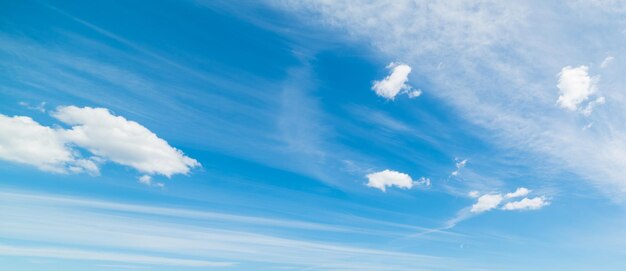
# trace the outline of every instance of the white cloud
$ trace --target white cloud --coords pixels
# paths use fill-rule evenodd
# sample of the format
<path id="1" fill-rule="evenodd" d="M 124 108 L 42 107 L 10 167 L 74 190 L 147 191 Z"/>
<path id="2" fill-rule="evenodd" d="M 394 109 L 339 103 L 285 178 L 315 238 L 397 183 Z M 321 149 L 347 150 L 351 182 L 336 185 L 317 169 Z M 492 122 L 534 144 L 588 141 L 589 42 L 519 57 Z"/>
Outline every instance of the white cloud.
<path id="1" fill-rule="evenodd" d="M 34 166 L 44 171 L 59 173 L 76 172 L 87 172 L 91 174 L 98 174 L 98 166 L 91 160 L 82 159 L 79 154 L 68 147 L 65 140 L 59 135 L 57 130 L 41 125 L 29 117 L 21 116 L 8 117 L 0 114 L 0 159 Z"/>
<path id="2" fill-rule="evenodd" d="M 576 110 L 581 103 L 588 99 L 588 97 L 596 91 L 596 85 L 599 77 L 590 77 L 588 74 L 588 67 L 584 65 L 574 68 L 570 66 L 563 67 L 559 74 L 559 78 L 557 86 L 560 92 L 560 96 L 558 97 L 557 104 L 562 108 L 567 109 L 572 111 Z"/>
<path id="3" fill-rule="evenodd" d="M 383 171 L 367 174 L 368 181 L 367 186 L 379 189 L 384 192 L 388 186 L 389 187 L 395 186 L 399 188 L 406 189 L 410 189 L 415 186 L 419 185 L 430 186 L 430 179 L 422 177 L 418 181 L 413 181 L 411 177 L 407 174 L 387 169 Z"/>
<path id="4" fill-rule="evenodd" d="M 407 94 L 410 99 L 416 98 L 420 96 L 421 96 L 422 92 L 420 89 L 416 89 L 409 91 Z"/>
<path id="5" fill-rule="evenodd" d="M 480 213 L 494 209 L 504 203 L 502 210 L 532 210 L 539 209 L 549 204 L 544 197 L 537 197 L 530 199 L 526 197 L 532 191 L 523 187 L 518 187 L 515 192 L 508 193 L 503 196 L 499 193 L 495 194 L 486 194 L 479 197 L 478 191 L 470 191 L 469 196 L 473 198 L 478 197 L 477 202 L 471 206 L 470 212 L 475 213 Z M 524 199 L 517 201 L 511 201 L 511 199 L 518 198 L 521 197 L 525 197 Z"/>
<path id="6" fill-rule="evenodd" d="M 376 93 L 378 95 L 387 99 L 392 100 L 396 97 L 399 93 L 404 92 L 408 94 L 410 98 L 414 98 L 421 95 L 421 90 L 413 90 L 411 86 L 407 85 L 408 77 L 411 71 L 411 67 L 405 64 L 393 62 L 386 67 L 391 70 L 390 74 L 382 80 L 378 81 L 374 81 L 372 88 Z"/>
<path id="7" fill-rule="evenodd" d="M 159 174 L 169 177 L 175 174 L 187 174 L 191 168 L 201 166 L 197 161 L 184 155 L 181 151 L 172 147 L 164 140 L 158 137 L 142 125 L 119 116 L 112 115 L 107 109 L 97 108 L 68 106 L 59 108 L 51 115 L 64 123 L 73 125 L 70 129 L 56 128 L 41 125 L 29 117 L 21 116 L 8 117 L 0 114 L 0 159 L 34 166 L 44 171 L 59 173 L 77 173 L 84 172 L 94 175 L 99 174 L 99 164 L 108 161 L 132 167 L 147 175 Z M 80 148 L 84 148 L 94 156 L 84 158 L 82 157 Z M 151 179 L 144 178 L 143 183 L 150 183 Z"/>
<path id="8" fill-rule="evenodd" d="M 28 109 L 33 110 L 40 111 L 38 112 L 45 113 L 46 111 L 46 107 L 45 109 L 46 102 L 42 102 L 37 105 L 33 106 L 26 102 L 21 101 L 23 102 L 19 102 L 19 106 L 20 105 Z"/>
<path id="9" fill-rule="evenodd" d="M 586 107 L 582 110 L 581 111 L 582 114 L 586 116 L 590 116 L 593 111 L 594 108 L 605 103 L 605 98 L 603 97 L 599 97 L 593 101 L 589 102 Z"/>
<path id="10" fill-rule="evenodd" d="M 153 186 L 161 188 L 165 188 L 165 184 L 161 182 L 153 182 L 152 176 L 148 175 L 143 175 L 139 177 L 138 178 L 138 182 L 141 184 L 148 186 Z"/>
<path id="11" fill-rule="evenodd" d="M 137 122 L 127 120 L 123 117 L 114 115 L 108 110 L 104 108 L 95 108 L 87 107 L 81 108 L 74 106 L 65 106 L 57 109 L 51 116 L 67 124 L 72 125 L 71 129 L 61 131 L 62 136 L 69 141 L 88 150 L 95 155 L 110 160 L 119 164 L 132 167 L 145 174 L 159 174 L 169 177 L 175 174 L 187 174 L 191 168 L 201 166 L 197 161 L 184 155 L 180 150 L 172 147 L 164 140 Z"/>
<path id="12" fill-rule="evenodd" d="M 504 210 L 534 210 L 539 209 L 550 204 L 545 198 L 541 197 L 534 197 L 536 198 L 528 199 L 530 198 L 525 198 L 519 201 L 509 202 L 505 204 L 502 208 Z"/>
<path id="13" fill-rule="evenodd" d="M 613 62 L 614 58 L 613 56 L 607 56 L 603 61 L 600 66 L 601 68 L 605 68 Z"/>
<path id="14" fill-rule="evenodd" d="M 501 194 L 488 194 L 486 195 L 480 196 L 475 204 L 471 207 L 470 211 L 473 213 L 481 213 L 495 208 L 502 202 L 503 198 Z"/>
<path id="15" fill-rule="evenodd" d="M 143 175 L 138 178 L 139 183 L 146 185 L 151 185 L 152 183 L 152 177 L 148 175 Z"/>
<path id="16" fill-rule="evenodd" d="M 470 191 L 468 194 L 468 196 L 472 198 L 476 198 L 479 197 L 479 192 L 477 191 Z"/>
<path id="17" fill-rule="evenodd" d="M 431 180 L 428 178 L 424 177 L 420 177 L 417 181 L 414 181 L 414 185 L 418 185 L 429 186 L 431 185 Z"/>
<path id="18" fill-rule="evenodd" d="M 532 191 L 528 189 L 523 187 L 519 187 L 521 188 L 516 188 L 518 189 L 514 192 L 505 194 L 505 198 L 511 199 L 510 198 L 522 197 L 527 195 Z"/>
<path id="19" fill-rule="evenodd" d="M 457 158 L 457 161 L 455 165 L 456 166 L 456 170 L 451 173 L 451 176 L 456 176 L 460 174 L 460 172 L 465 166 L 466 165 L 468 160 L 467 159 L 459 160 Z"/>
<path id="20" fill-rule="evenodd" d="M 437 91 L 430 92 L 433 98 L 444 101 L 469 122 L 484 130 L 483 136 L 495 145 L 518 150 L 539 163 L 546 163 L 576 173 L 582 181 L 588 181 L 616 201 L 624 202 L 626 190 L 626 124 L 622 121 L 626 114 L 619 102 L 609 104 L 608 100 L 625 101 L 626 95 L 619 87 L 626 84 L 626 78 L 614 72 L 601 75 L 606 83 L 606 114 L 595 116 L 593 129 L 581 131 L 581 123 L 554 109 L 557 98 L 545 89 L 557 84 L 551 74 L 565 63 L 587 61 L 591 52 L 608 52 L 620 56 L 624 50 L 615 51 L 609 42 L 593 43 L 580 42 L 580 34 L 585 35 L 590 40 L 621 40 L 624 35 L 621 22 L 605 18 L 618 18 L 623 9 L 609 8 L 591 1 L 573 1 L 564 5 L 574 12 L 566 13 L 548 1 L 473 1 L 461 0 L 417 2 L 397 0 L 393 4 L 373 1 L 354 5 L 347 1 L 287 1 L 278 1 L 274 5 L 291 12 L 309 22 L 346 34 L 346 41 L 372 45 L 382 58 L 401 59 L 411 66 L 414 72 L 424 76 Z M 606 32 L 584 27 L 599 20 L 607 23 Z M 556 24 L 549 28 L 545 27 L 545 20 L 571 23 Z M 543 167 L 533 167 L 540 175 Z M 573 28 L 580 30 L 574 34 Z"/>

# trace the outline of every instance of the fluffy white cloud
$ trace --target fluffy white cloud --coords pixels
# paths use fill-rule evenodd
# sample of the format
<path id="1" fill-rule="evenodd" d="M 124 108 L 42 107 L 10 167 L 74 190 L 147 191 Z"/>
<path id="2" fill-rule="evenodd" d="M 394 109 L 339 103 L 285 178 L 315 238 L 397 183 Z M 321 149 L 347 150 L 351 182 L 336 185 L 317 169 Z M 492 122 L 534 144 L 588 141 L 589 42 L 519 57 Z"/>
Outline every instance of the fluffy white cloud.
<path id="1" fill-rule="evenodd" d="M 421 95 L 421 90 L 413 90 L 411 86 L 407 85 L 408 77 L 411 71 L 411 67 L 405 64 L 398 63 L 392 62 L 386 68 L 391 70 L 389 75 L 382 80 L 378 81 L 374 81 L 372 88 L 376 93 L 378 95 L 387 99 L 392 100 L 396 97 L 399 93 L 404 92 L 408 94 L 410 98 L 414 98 Z"/>
<path id="2" fill-rule="evenodd" d="M 560 92 L 560 96 L 558 98 L 557 103 L 560 107 L 573 111 L 577 109 L 580 104 L 589 98 L 596 90 L 596 86 L 598 79 L 597 77 L 590 77 L 588 74 L 588 67 L 584 65 L 574 68 L 570 66 L 563 67 L 559 74 L 559 78 L 557 86 Z"/>
<path id="3" fill-rule="evenodd" d="M 527 195 L 532 191 L 528 189 L 523 187 L 521 187 L 516 189 L 516 191 L 511 193 L 507 193 L 505 196 L 505 198 L 511 198 L 522 197 Z"/>
<path id="4" fill-rule="evenodd" d="M 530 199 L 525 197 L 532 191 L 523 187 L 518 187 L 515 192 L 508 193 L 503 196 L 499 193 L 495 194 L 486 194 L 479 197 L 479 193 L 476 191 L 470 191 L 469 196 L 473 198 L 478 197 L 476 204 L 471 207 L 470 211 L 473 213 L 480 213 L 494 209 L 503 204 L 502 210 L 536 210 L 550 204 L 544 197 L 537 197 Z M 511 201 L 511 199 L 517 198 L 524 197 L 522 200 L 516 201 Z"/>
<path id="5" fill-rule="evenodd" d="M 489 194 L 481 196 L 480 196 L 475 204 L 471 207 L 470 211 L 473 213 L 481 213 L 495 208 L 501 203 L 503 199 L 502 195 L 498 194 Z"/>
<path id="6" fill-rule="evenodd" d="M 68 147 L 65 140 L 59 135 L 58 130 L 41 125 L 29 117 L 21 116 L 8 117 L 0 114 L 0 159 L 31 165 L 45 171 L 60 173 L 85 171 L 91 174 L 98 174 L 98 167 L 93 161 L 80 158 L 79 154 Z"/>
<path id="7" fill-rule="evenodd" d="M 93 175 L 100 173 L 98 164 L 109 161 L 134 168 L 147 175 L 139 182 L 151 184 L 151 175 L 158 174 L 170 177 L 175 174 L 187 174 L 191 168 L 201 166 L 197 161 L 184 155 L 181 151 L 172 147 L 164 140 L 160 138 L 140 124 L 112 114 L 107 109 L 97 108 L 68 106 L 59 108 L 51 114 L 57 119 L 72 126 L 70 129 L 56 128 L 41 125 L 29 117 L 21 116 L 8 117 L 0 114 L 0 159 L 31 165 L 45 171 L 60 173 L 71 173 L 86 172 Z M 83 148 L 94 156 L 86 158 L 82 157 L 80 148 Z"/>
<path id="8" fill-rule="evenodd" d="M 61 131 L 65 139 L 87 150 L 97 156 L 105 158 L 119 164 L 132 167 L 145 174 L 159 174 L 169 177 L 175 174 L 187 174 L 191 168 L 201 166 L 197 161 L 184 155 L 180 150 L 172 147 L 164 140 L 137 122 L 127 120 L 123 117 L 114 115 L 108 110 L 104 108 L 95 108 L 87 107 L 81 108 L 74 106 L 65 106 L 57 109 L 51 116 L 67 124 L 74 126 L 70 129 Z"/>
<path id="9" fill-rule="evenodd" d="M 389 187 L 395 186 L 399 188 L 406 189 L 410 189 L 415 186 L 419 185 L 430 186 L 430 179 L 422 177 L 418 181 L 413 181 L 411 177 L 407 174 L 387 169 L 382 171 L 369 174 L 365 175 L 368 179 L 367 186 L 379 189 L 384 192 L 388 186 Z"/>
<path id="10" fill-rule="evenodd" d="M 528 199 L 530 198 L 525 198 L 519 201 L 509 202 L 504 205 L 502 209 L 505 210 L 534 210 L 539 209 L 550 204 L 545 198 L 541 197 L 534 197 L 536 198 Z"/>

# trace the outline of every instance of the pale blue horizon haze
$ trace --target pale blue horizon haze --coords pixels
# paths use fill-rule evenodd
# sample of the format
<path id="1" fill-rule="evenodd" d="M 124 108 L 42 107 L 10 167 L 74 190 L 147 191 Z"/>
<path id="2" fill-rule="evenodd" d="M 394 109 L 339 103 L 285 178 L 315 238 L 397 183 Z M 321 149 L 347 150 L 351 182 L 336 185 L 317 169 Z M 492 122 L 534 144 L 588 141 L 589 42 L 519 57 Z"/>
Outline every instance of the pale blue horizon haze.
<path id="1" fill-rule="evenodd" d="M 626 1 L 618 1 L 225 1 L 24 1 L 0 1 L 0 271 L 206 270 L 624 270 L 626 266 L 626 79 Z"/>

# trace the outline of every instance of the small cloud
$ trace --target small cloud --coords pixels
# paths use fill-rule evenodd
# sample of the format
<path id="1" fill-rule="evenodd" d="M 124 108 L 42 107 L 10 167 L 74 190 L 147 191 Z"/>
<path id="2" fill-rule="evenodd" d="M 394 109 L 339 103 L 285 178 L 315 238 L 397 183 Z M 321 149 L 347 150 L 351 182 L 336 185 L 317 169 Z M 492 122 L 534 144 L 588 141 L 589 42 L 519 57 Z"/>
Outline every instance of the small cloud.
<path id="1" fill-rule="evenodd" d="M 590 77 L 588 74 L 588 67 L 584 65 L 574 68 L 568 66 L 564 67 L 559 74 L 559 78 L 557 88 L 559 89 L 560 95 L 557 100 L 557 104 L 562 108 L 572 111 L 577 110 L 579 105 L 585 101 L 596 91 L 597 87 L 596 87 L 599 77 Z"/>
<path id="2" fill-rule="evenodd" d="M 470 191 L 468 194 L 468 196 L 472 198 L 476 198 L 479 197 L 479 192 L 477 191 Z"/>
<path id="3" fill-rule="evenodd" d="M 414 89 L 416 90 L 409 91 L 407 94 L 410 99 L 416 98 L 420 96 L 421 96 L 422 92 L 422 91 L 418 89 Z"/>
<path id="4" fill-rule="evenodd" d="M 456 158 L 455 160 L 457 161 L 455 165 L 456 169 L 455 171 L 451 172 L 451 176 L 458 176 L 463 168 L 465 167 L 468 161 L 467 159 L 459 160 L 461 159 Z"/>
<path id="5" fill-rule="evenodd" d="M 502 202 L 503 198 L 501 194 L 489 194 L 481 196 L 480 196 L 475 204 L 471 206 L 470 212 L 474 213 L 481 213 L 495 208 Z"/>
<path id="6" fill-rule="evenodd" d="M 420 177 L 417 181 L 414 181 L 414 185 L 420 185 L 428 187 L 431 186 L 431 180 L 428 178 L 424 177 Z"/>
<path id="7" fill-rule="evenodd" d="M 607 56 L 602 62 L 600 65 L 601 68 L 605 68 L 609 65 L 614 61 L 614 57 L 612 56 Z"/>
<path id="8" fill-rule="evenodd" d="M 149 175 L 143 175 L 138 178 L 139 183 L 150 186 L 151 184 L 152 186 L 152 177 Z"/>
<path id="9" fill-rule="evenodd" d="M 605 99 L 604 97 L 600 97 L 595 100 L 588 103 L 587 106 L 580 112 L 585 116 L 590 116 L 593 111 L 594 108 L 600 105 L 606 104 L 605 103 Z"/>
<path id="10" fill-rule="evenodd" d="M 382 80 L 373 82 L 372 90 L 374 90 L 378 96 L 380 96 L 389 100 L 394 100 L 397 95 L 401 93 L 405 93 L 411 98 L 415 98 L 421 95 L 421 90 L 413 88 L 407 84 L 408 76 L 411 71 L 411 67 L 408 65 L 400 63 L 392 62 L 386 68 L 391 70 L 389 75 Z"/>
<path id="11" fill-rule="evenodd" d="M 528 199 L 530 198 L 525 198 L 519 201 L 509 202 L 505 204 L 502 208 L 504 210 L 536 210 L 541 208 L 550 204 L 544 197 L 534 197 L 536 198 Z"/>
<path id="12" fill-rule="evenodd" d="M 373 188 L 379 189 L 385 193 L 387 187 L 395 186 L 402 189 L 410 189 L 416 186 L 422 185 L 423 186 L 430 186 L 431 182 L 430 179 L 422 177 L 416 181 L 412 180 L 412 179 L 408 174 L 386 169 L 382 171 L 369 174 L 365 175 L 368 179 L 368 183 L 366 185 Z"/>
<path id="13" fill-rule="evenodd" d="M 28 103 L 21 101 L 20 103 L 19 101 L 19 105 L 31 110 L 35 110 L 44 113 L 46 112 L 46 107 L 45 109 L 46 102 L 42 102 L 38 105 L 34 106 L 32 106 Z"/>
<path id="14" fill-rule="evenodd" d="M 522 197 L 527 195 L 532 191 L 528 189 L 523 187 L 521 187 L 516 190 L 516 191 L 511 193 L 507 193 L 505 196 L 505 198 L 509 199 L 511 198 Z"/>
<path id="15" fill-rule="evenodd" d="M 470 197 L 474 198 L 478 198 L 476 203 L 471 206 L 470 213 L 480 213 L 494 209 L 504 203 L 502 210 L 532 210 L 539 209 L 549 204 L 544 197 L 537 197 L 530 199 L 524 196 L 526 196 L 533 191 L 523 187 L 518 187 L 515 192 L 508 193 L 503 196 L 499 193 L 491 194 L 486 194 L 478 197 L 478 193 L 475 191 L 470 192 Z M 517 201 L 511 201 L 511 199 L 517 198 L 524 197 L 524 199 Z"/>
<path id="16" fill-rule="evenodd" d="M 160 182 L 153 182 L 152 176 L 148 175 L 143 175 L 138 178 L 138 182 L 141 184 L 148 186 L 152 186 L 156 187 L 163 188 L 165 187 L 164 183 Z"/>

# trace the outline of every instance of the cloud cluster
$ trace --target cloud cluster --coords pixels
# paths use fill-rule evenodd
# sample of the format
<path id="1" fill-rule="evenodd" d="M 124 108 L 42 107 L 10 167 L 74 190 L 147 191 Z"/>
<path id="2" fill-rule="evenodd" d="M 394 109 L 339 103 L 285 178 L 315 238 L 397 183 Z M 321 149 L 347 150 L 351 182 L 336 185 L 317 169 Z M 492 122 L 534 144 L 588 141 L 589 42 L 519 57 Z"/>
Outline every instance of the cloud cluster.
<path id="1" fill-rule="evenodd" d="M 408 174 L 386 169 L 386 170 L 368 174 L 366 176 L 368 180 L 367 186 L 378 189 L 385 192 L 387 187 L 395 186 L 402 189 L 410 189 L 416 186 L 422 185 L 423 186 L 430 186 L 430 179 L 422 177 L 418 180 L 413 180 Z"/>
<path id="2" fill-rule="evenodd" d="M 599 77 L 595 76 L 591 77 L 588 73 L 588 67 L 584 65 L 574 68 L 570 66 L 563 67 L 560 73 L 557 86 L 560 95 L 557 100 L 557 104 L 562 108 L 572 111 L 578 110 L 580 105 L 586 101 L 596 92 L 599 79 Z M 595 100 L 586 104 L 588 105 L 580 110 L 585 116 L 589 116 L 592 112 L 594 107 L 605 103 L 604 97 L 600 97 Z"/>
<path id="3" fill-rule="evenodd" d="M 550 204 L 550 202 L 543 196 L 531 198 L 525 197 L 532 191 L 524 187 L 520 187 L 516 191 L 503 195 L 498 193 L 492 194 L 487 194 L 480 196 L 477 191 L 470 192 L 469 197 L 478 198 L 475 204 L 471 205 L 470 212 L 476 214 L 488 211 L 502 206 L 500 209 L 508 211 L 515 210 L 534 210 L 539 209 Z M 525 198 L 517 201 L 511 199 L 523 197 Z"/>
<path id="4" fill-rule="evenodd" d="M 567 63 L 574 61 L 589 61 L 591 51 L 601 55 L 609 51 L 614 57 L 598 67 L 607 69 L 613 66 L 624 52 L 609 46 L 611 42 L 588 43 L 579 41 L 582 33 L 590 40 L 620 40 L 624 34 L 618 21 L 605 19 L 623 17 L 623 8 L 615 8 L 604 1 L 572 1 L 565 5 L 578 12 L 564 13 L 549 1 L 425 1 L 397 0 L 393 5 L 377 1 L 365 2 L 355 5 L 348 1 L 282 1 L 276 5 L 299 16 L 305 20 L 344 33 L 359 44 L 369 44 L 380 53 L 379 57 L 401 59 L 411 66 L 413 72 L 428 79 L 428 85 L 437 91 L 430 92 L 433 97 L 450 105 L 461 116 L 481 129 L 487 129 L 486 139 L 497 138 L 491 143 L 507 148 L 514 148 L 542 163 L 552 163 L 574 173 L 615 200 L 623 202 L 626 189 L 626 142 L 622 136 L 626 131 L 624 121 L 626 113 L 618 104 L 625 99 L 619 86 L 625 83 L 626 79 L 617 72 L 602 73 L 602 81 L 609 83 L 601 91 L 606 94 L 606 114 L 594 116 L 594 130 L 580 132 L 580 121 L 572 121 L 571 117 L 555 110 L 559 90 L 555 87 L 558 77 L 552 77 Z M 606 31 L 597 31 L 587 26 L 597 21 L 599 15 L 607 24 Z M 573 22 L 546 28 L 542 20 L 536 18 Z M 551 87 L 555 89 L 553 93 L 545 93 Z M 585 108 L 584 102 L 576 107 Z M 573 35 L 571 29 L 580 30 Z M 587 101 L 596 100 L 591 96 Z"/>
<path id="5" fill-rule="evenodd" d="M 421 95 L 421 91 L 418 89 L 414 89 L 409 85 L 407 84 L 408 76 L 412 70 L 409 65 L 393 62 L 386 67 L 386 68 L 390 70 L 390 74 L 382 80 L 373 82 L 372 90 L 374 90 L 378 96 L 384 97 L 389 100 L 393 100 L 398 94 L 405 93 L 407 94 L 409 98 L 415 98 Z"/>
<path id="6" fill-rule="evenodd" d="M 69 173 L 86 172 L 93 175 L 99 174 L 99 164 L 109 161 L 133 168 L 146 175 L 161 175 L 169 177 L 175 174 L 187 174 L 192 168 L 201 166 L 197 161 L 184 155 L 180 150 L 172 147 L 164 140 L 140 124 L 112 114 L 109 110 L 102 108 L 67 106 L 61 106 L 51 113 L 54 118 L 72 127 L 66 129 L 41 125 L 29 117 L 21 116 L 8 117 L 0 114 L 0 159 L 31 165 L 45 171 L 60 173 Z"/>

